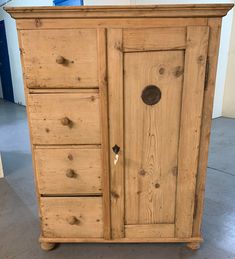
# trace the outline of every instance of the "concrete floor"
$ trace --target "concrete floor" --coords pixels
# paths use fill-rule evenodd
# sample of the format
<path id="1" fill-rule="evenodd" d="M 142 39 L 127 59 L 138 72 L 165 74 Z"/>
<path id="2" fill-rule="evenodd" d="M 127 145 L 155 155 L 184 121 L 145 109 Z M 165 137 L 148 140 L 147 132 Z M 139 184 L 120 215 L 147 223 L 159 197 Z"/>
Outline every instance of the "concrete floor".
<path id="1" fill-rule="evenodd" d="M 205 210 L 203 224 L 203 235 L 205 240 L 199 251 L 192 251 L 188 249 L 182 244 L 62 244 L 56 249 L 50 252 L 46 252 L 41 250 L 37 240 L 40 232 L 34 188 L 29 137 L 24 107 L 6 102 L 0 100 L 0 152 L 1 150 L 5 175 L 5 179 L 0 179 L 0 259 L 11 259 L 15 258 L 19 259 L 64 258 L 68 259 L 73 258 L 87 258 L 91 259 L 96 258 L 108 258 L 116 259 L 120 258 L 137 259 L 143 258 L 186 259 L 184 258 L 216 259 L 235 258 L 235 204 L 234 200 L 235 196 L 235 120 L 224 118 L 220 118 L 213 121 L 213 125 L 207 179 Z"/>

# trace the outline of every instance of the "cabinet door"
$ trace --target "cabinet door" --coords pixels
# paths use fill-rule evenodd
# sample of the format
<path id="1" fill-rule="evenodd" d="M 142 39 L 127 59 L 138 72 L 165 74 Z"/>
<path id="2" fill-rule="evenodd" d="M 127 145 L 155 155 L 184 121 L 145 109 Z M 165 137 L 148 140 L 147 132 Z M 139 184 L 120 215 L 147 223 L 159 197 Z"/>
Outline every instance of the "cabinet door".
<path id="1" fill-rule="evenodd" d="M 118 163 L 114 164 L 115 153 L 110 156 L 111 172 L 111 214 L 112 238 L 154 238 L 169 237 L 184 238 L 191 237 L 192 231 L 194 207 L 195 190 L 203 99 L 209 30 L 208 26 L 191 26 L 187 27 L 134 29 L 108 29 L 108 65 L 110 153 L 115 144 L 120 147 Z"/>

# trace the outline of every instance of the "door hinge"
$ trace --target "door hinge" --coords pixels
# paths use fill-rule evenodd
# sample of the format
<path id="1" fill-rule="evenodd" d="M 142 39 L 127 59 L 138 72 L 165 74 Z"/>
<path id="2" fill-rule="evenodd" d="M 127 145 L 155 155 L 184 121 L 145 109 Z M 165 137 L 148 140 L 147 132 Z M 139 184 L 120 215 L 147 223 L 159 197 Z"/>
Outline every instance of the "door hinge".
<path id="1" fill-rule="evenodd" d="M 209 57 L 207 57 L 205 71 L 205 77 L 204 88 L 206 91 L 208 87 L 209 75 Z"/>

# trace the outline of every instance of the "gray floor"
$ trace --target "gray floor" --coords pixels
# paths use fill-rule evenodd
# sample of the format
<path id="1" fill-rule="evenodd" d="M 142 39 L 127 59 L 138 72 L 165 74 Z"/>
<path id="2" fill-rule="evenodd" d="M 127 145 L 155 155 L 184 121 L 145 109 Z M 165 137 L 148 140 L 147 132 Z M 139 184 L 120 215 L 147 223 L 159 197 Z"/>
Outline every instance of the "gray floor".
<path id="1" fill-rule="evenodd" d="M 0 149 L 2 157 L 5 175 L 5 179 L 0 179 L 0 259 L 13 258 L 31 259 L 50 258 L 87 258 L 91 259 L 96 258 L 126 258 L 130 259 L 149 258 L 182 259 L 187 258 L 214 259 L 235 258 L 235 203 L 234 199 L 235 195 L 235 120 L 223 118 L 220 118 L 213 121 L 213 126 L 208 171 L 205 208 L 203 227 L 203 235 L 205 240 L 200 250 L 194 252 L 188 249 L 183 244 L 121 244 L 63 244 L 53 251 L 49 252 L 45 252 L 40 249 L 37 241 L 39 234 L 39 225 L 37 215 L 37 208 L 34 191 L 32 167 L 25 108 L 21 106 L 1 101 L 0 99 Z"/>

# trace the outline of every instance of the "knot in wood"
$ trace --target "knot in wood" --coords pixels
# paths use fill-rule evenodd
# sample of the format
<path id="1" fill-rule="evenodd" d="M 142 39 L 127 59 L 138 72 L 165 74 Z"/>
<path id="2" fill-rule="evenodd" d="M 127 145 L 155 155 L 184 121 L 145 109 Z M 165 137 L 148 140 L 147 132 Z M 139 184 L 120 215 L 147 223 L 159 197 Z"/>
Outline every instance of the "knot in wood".
<path id="1" fill-rule="evenodd" d="M 145 176 L 147 172 L 143 169 L 142 168 L 139 172 L 139 175 L 144 176 Z"/>
<path id="2" fill-rule="evenodd" d="M 165 72 L 165 68 L 161 67 L 159 70 L 159 74 L 163 75 Z"/>
<path id="3" fill-rule="evenodd" d="M 119 197 L 119 196 L 115 191 L 111 191 L 112 198 L 113 197 L 116 199 L 120 198 Z"/>
<path id="4" fill-rule="evenodd" d="M 184 73 L 184 69 L 180 66 L 177 66 L 174 73 L 175 77 L 179 77 Z"/>

